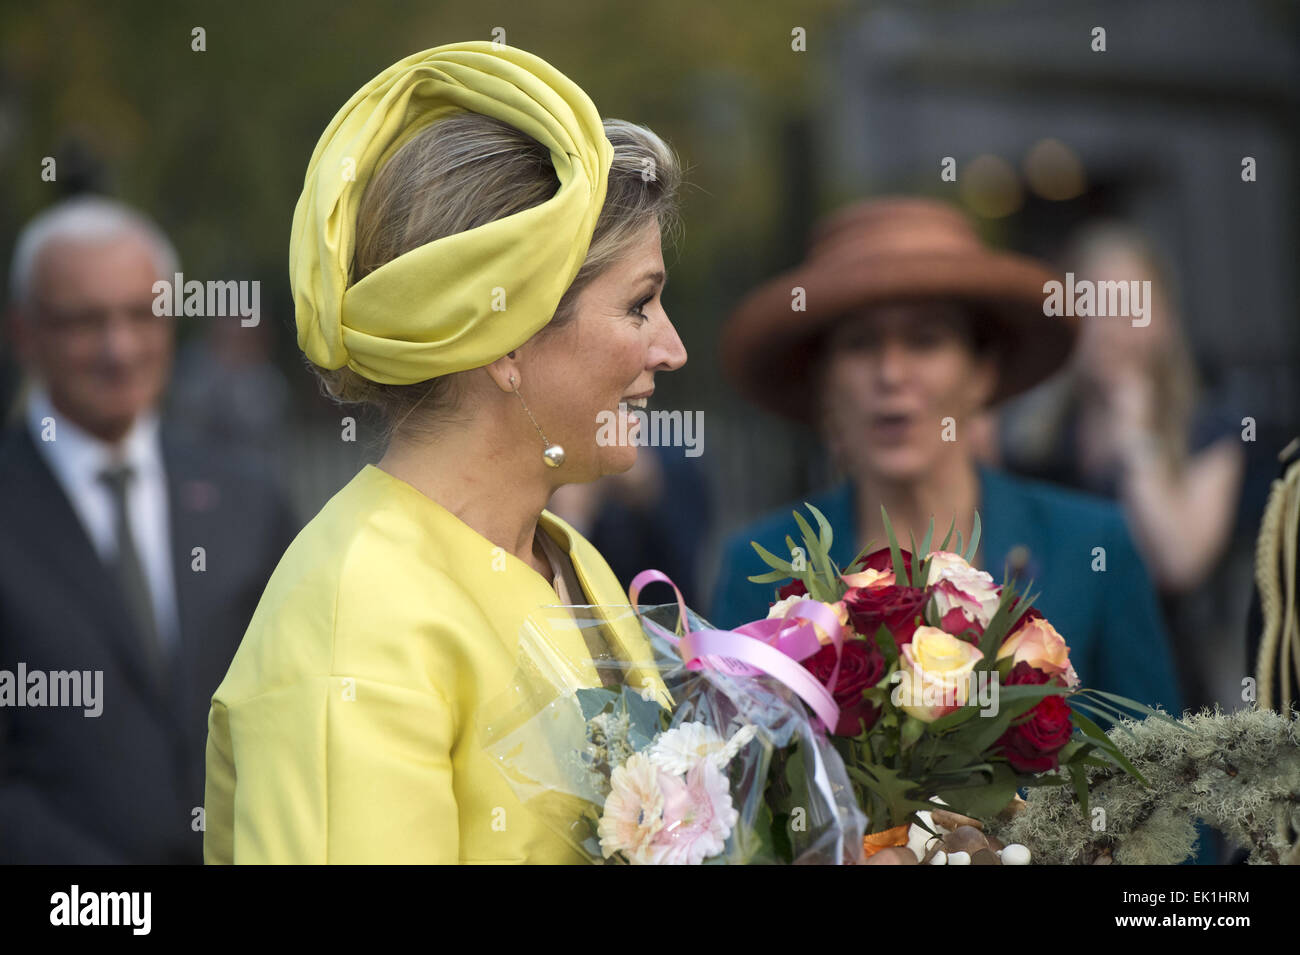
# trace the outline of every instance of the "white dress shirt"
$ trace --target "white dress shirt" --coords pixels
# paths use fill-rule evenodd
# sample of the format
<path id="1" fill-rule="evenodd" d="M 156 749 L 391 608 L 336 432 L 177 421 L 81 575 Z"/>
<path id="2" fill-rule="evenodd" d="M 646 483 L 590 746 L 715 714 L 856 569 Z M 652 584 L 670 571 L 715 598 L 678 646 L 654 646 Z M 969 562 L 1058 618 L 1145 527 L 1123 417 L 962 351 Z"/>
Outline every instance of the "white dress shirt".
<path id="1" fill-rule="evenodd" d="M 160 420 L 153 409 L 138 418 L 116 448 L 83 430 L 53 407 L 45 386 L 34 382 L 27 401 L 26 419 L 33 440 L 67 496 L 100 557 L 109 565 L 116 557 L 115 501 L 111 489 L 97 477 L 104 468 L 127 462 L 134 468 L 134 478 L 128 483 L 127 502 L 133 540 L 148 582 L 160 640 L 165 648 L 175 647 L 179 628 L 172 564 L 167 484 L 158 433 Z M 45 440 L 47 418 L 54 440 Z"/>

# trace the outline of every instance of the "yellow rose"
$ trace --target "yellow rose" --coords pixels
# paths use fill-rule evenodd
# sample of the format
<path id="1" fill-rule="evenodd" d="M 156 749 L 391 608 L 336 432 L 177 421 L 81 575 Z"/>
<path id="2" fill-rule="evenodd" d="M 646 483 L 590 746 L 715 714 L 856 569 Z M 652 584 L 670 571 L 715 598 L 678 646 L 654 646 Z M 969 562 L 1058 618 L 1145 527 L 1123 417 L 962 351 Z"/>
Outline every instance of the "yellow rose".
<path id="1" fill-rule="evenodd" d="M 930 722 L 966 703 L 968 698 L 970 677 L 974 667 L 982 658 L 979 648 L 936 627 L 922 626 L 917 628 L 910 642 L 903 645 L 899 669 L 890 677 L 897 685 L 891 695 L 892 702 L 909 714 L 925 722 Z"/>
<path id="2" fill-rule="evenodd" d="M 1074 686 L 1078 684 L 1078 678 L 1069 659 L 1069 650 L 1065 640 L 1045 618 L 1032 618 L 1023 624 L 1005 640 L 999 650 L 997 660 L 1012 657 L 1013 663 L 1025 662 L 1053 676 L 1061 675 L 1066 679 L 1067 685 Z"/>

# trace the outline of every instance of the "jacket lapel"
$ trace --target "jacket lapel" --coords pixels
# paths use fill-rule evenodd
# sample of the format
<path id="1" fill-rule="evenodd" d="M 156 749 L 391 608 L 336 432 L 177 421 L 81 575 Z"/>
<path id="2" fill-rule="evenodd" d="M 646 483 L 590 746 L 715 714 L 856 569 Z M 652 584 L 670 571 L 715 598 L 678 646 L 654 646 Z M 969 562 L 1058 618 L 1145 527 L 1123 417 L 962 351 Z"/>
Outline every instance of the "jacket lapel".
<path id="1" fill-rule="evenodd" d="M 39 452 L 25 424 L 19 421 L 8 431 L 4 483 L 8 489 L 3 497 L 6 531 L 23 542 L 34 564 L 62 577 L 70 594 L 76 594 L 93 619 L 92 626 L 100 633 L 132 683 L 154 706 L 167 709 L 163 689 L 151 676 L 121 595 L 113 580 L 111 568 L 104 565 L 66 494 Z"/>
<path id="2" fill-rule="evenodd" d="M 642 630 L 642 626 L 619 582 L 595 548 L 564 521 L 548 511 L 542 511 L 542 522 L 565 547 L 585 592 L 594 606 L 594 611 L 599 617 L 611 646 L 622 659 L 634 665 L 628 671 L 629 684 L 641 687 L 650 687 L 661 704 L 671 709 L 674 704 L 654 662 L 654 653 Z"/>

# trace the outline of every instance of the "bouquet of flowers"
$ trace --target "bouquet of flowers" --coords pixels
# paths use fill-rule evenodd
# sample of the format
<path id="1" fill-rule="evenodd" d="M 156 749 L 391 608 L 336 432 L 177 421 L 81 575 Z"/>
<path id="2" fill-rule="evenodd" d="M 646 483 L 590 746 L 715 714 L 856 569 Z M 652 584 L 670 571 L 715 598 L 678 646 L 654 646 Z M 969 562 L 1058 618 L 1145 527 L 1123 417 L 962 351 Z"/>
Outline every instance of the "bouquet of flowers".
<path id="1" fill-rule="evenodd" d="M 829 558 L 833 532 L 822 513 L 808 505 L 818 531 L 795 512 L 804 547 L 785 539 L 796 560 L 786 561 L 753 544 L 772 572 L 748 578 L 755 583 L 791 582 L 779 589 L 769 617 L 791 621 L 807 615 L 810 600 L 832 612 L 836 622 L 817 631 L 821 648 L 802 662 L 826 687 L 839 705 L 838 721 L 830 730 L 870 822 L 866 853 L 908 843 L 909 830 L 918 823 L 927 830 L 936 801 L 967 817 L 989 819 L 1013 804 L 1018 788 L 1072 784 L 1086 816 L 1088 801 L 1087 767 L 1116 767 L 1147 784 L 1098 722 L 1119 723 L 1129 709 L 1181 724 L 1143 704 L 1102 691 L 1080 688 L 1064 637 L 1031 605 L 1034 600 L 971 566 L 981 532 L 978 514 L 968 547 L 957 533 L 956 550 L 949 550 L 953 529 L 932 552 L 933 522 L 919 549 L 901 550 L 882 507 L 889 547 L 872 552 L 865 547 L 844 572 Z"/>
<path id="2" fill-rule="evenodd" d="M 509 692 L 480 713 L 480 738 L 520 799 L 592 863 L 617 864 L 840 864 L 860 861 L 865 823 L 841 758 L 796 694 L 810 691 L 819 706 L 835 708 L 829 694 L 793 660 L 766 646 L 780 660 L 765 659 L 796 686 L 740 660 L 761 644 L 749 637 L 717 631 L 680 603 L 638 609 L 634 582 L 631 607 L 549 607 L 545 626 L 525 625 L 519 650 L 520 671 Z M 772 622 L 789 639 L 818 640 L 810 624 Z M 574 664 L 591 650 L 592 671 Z M 668 578 L 649 570 L 637 580 Z"/>

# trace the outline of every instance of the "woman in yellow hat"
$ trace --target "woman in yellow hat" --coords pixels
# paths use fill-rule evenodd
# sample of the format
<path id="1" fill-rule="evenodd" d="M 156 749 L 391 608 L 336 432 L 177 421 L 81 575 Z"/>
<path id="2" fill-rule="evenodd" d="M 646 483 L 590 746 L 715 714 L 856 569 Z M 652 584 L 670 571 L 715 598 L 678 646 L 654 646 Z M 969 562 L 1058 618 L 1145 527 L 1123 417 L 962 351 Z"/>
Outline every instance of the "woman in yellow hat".
<path id="1" fill-rule="evenodd" d="M 551 671 L 561 689 L 600 685 L 593 655 L 636 663 L 649 653 L 633 618 L 608 619 L 602 634 L 554 627 L 545 607 L 566 604 L 627 604 L 621 586 L 593 546 L 544 508 L 556 487 L 629 469 L 637 446 L 600 444 L 601 421 L 627 414 L 617 434 L 635 433 L 635 415 L 654 390 L 656 373 L 681 367 L 687 355 L 659 297 L 665 281 L 660 234 L 674 219 L 679 170 L 671 149 L 645 128 L 601 118 L 584 92 L 540 57 L 487 41 L 444 45 L 401 60 L 358 91 L 330 123 L 312 157 L 294 219 L 290 255 L 299 344 L 334 398 L 371 404 L 385 420 L 388 448 L 377 465 L 366 465 L 297 536 L 273 574 L 233 663 L 211 702 L 207 756 L 205 857 L 208 862 L 569 862 L 580 858 L 519 800 L 481 746 L 475 727 L 482 709 L 510 687 L 519 662 L 521 632 L 541 633 L 556 652 Z"/>

